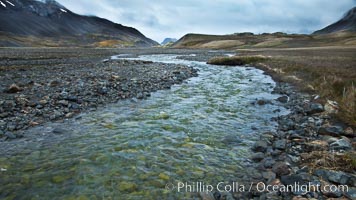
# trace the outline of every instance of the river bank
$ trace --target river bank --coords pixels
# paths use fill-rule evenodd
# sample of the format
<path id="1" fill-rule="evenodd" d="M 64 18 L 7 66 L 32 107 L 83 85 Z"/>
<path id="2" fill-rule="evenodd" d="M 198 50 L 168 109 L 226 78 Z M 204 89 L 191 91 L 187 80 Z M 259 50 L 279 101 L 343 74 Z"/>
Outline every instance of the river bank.
<path id="1" fill-rule="evenodd" d="M 259 169 L 258 178 L 249 180 L 255 184 L 255 191 L 251 193 L 245 194 L 246 196 L 257 197 L 264 199 L 356 199 L 356 156 L 355 147 L 356 141 L 354 129 L 344 124 L 336 123 L 332 116 L 336 110 L 332 105 L 326 104 L 321 104 L 317 96 L 299 93 L 292 87 L 288 84 L 279 82 L 274 92 L 284 95 L 280 100 L 292 113 L 275 119 L 279 124 L 276 132 L 267 132 L 261 134 L 260 141 L 256 142 L 252 148 L 253 153 L 251 159 L 257 164 L 256 169 Z M 264 187 L 275 188 L 269 192 L 262 192 Z"/>
<path id="2" fill-rule="evenodd" d="M 285 96 L 279 99 L 292 113 L 275 119 L 279 123 L 278 131 L 262 133 L 260 141 L 256 143 L 252 149 L 255 153 L 251 157 L 257 164 L 257 168 L 262 171 L 258 178 L 250 180 L 258 186 L 258 182 L 276 188 L 276 192 L 263 193 L 261 198 L 274 199 L 330 199 L 334 198 L 341 199 L 356 199 L 356 154 L 355 150 L 356 144 L 355 128 L 349 125 L 354 123 L 354 89 L 353 85 L 354 77 L 352 63 L 354 63 L 353 48 L 306 48 L 304 49 L 256 49 L 239 51 L 237 57 L 224 57 L 212 59 L 208 61 L 220 65 L 251 61 L 253 66 L 263 70 L 272 77 L 278 84 L 274 92 Z M 307 186 L 303 189 L 294 187 L 288 192 L 282 191 L 288 185 Z M 244 194 L 252 197 L 262 195 L 257 192 L 253 194 Z M 325 190 L 325 186 L 331 186 L 335 190 L 331 191 Z M 340 92 L 343 88 L 344 93 Z M 346 122 L 342 123 L 340 119 Z"/>

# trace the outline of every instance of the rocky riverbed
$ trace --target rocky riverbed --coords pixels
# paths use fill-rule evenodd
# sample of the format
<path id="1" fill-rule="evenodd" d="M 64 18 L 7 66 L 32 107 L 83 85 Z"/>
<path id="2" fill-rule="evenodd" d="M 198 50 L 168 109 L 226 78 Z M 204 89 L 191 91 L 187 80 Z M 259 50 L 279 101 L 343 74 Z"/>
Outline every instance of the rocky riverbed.
<path id="1" fill-rule="evenodd" d="M 131 98 L 142 99 L 150 96 L 151 92 L 163 89 L 169 89 L 172 85 L 180 83 L 186 79 L 197 75 L 197 71 L 193 68 L 181 65 L 156 63 L 140 61 L 114 60 L 105 59 L 118 52 L 107 50 L 97 50 L 97 52 L 86 50 L 77 51 L 73 50 L 68 51 L 55 49 L 46 54 L 45 50 L 38 49 L 18 50 L 10 49 L 3 54 L 0 70 L 0 136 L 1 140 L 14 139 L 24 136 L 21 130 L 42 124 L 48 121 L 61 121 L 72 117 L 83 111 L 96 109 L 101 105 L 115 102 L 121 99 Z"/>
<path id="2" fill-rule="evenodd" d="M 0 101 L 0 137 L 3 142 L 23 136 L 22 131 L 33 126 L 38 126 L 48 121 L 59 122 L 78 116 L 77 114 L 84 111 L 94 111 L 106 104 L 115 102 L 121 99 L 130 98 L 134 100 L 148 97 L 151 92 L 162 89 L 168 89 L 174 84 L 182 83 L 185 79 L 197 75 L 196 70 L 185 65 L 154 63 L 148 61 L 118 60 L 107 59 L 112 55 L 123 54 L 139 55 L 144 54 L 182 54 L 181 59 L 206 61 L 213 56 L 226 54 L 230 52 L 216 52 L 185 50 L 164 50 L 160 49 L 146 50 L 129 49 L 125 50 L 101 50 L 25 49 L 20 50 L 1 50 L 0 85 L 1 92 Z M 205 200 L 239 199 L 356 199 L 356 156 L 355 152 L 356 142 L 356 137 L 354 129 L 334 120 L 333 113 L 337 112 L 337 103 L 330 101 L 326 104 L 320 102 L 318 95 L 309 95 L 300 93 L 286 83 L 278 83 L 273 92 L 282 96 L 278 100 L 279 104 L 291 112 L 287 115 L 272 119 L 279 124 L 276 131 L 260 132 L 258 127 L 252 127 L 253 135 L 259 135 L 260 140 L 251 146 L 250 159 L 245 163 L 246 169 L 245 177 L 235 176 L 241 185 L 249 186 L 253 183 L 250 191 L 230 193 L 201 193 L 196 195 Z M 276 103 L 257 98 L 254 106 L 268 106 Z M 302 187 L 285 190 L 284 186 L 296 184 L 300 186 L 308 185 L 306 192 Z M 60 135 L 61 129 L 54 129 L 53 133 Z M 170 178 L 163 174 L 158 175 L 165 180 Z M 274 191 L 267 192 L 265 187 L 270 186 Z M 323 190 L 324 186 L 330 186 L 331 191 Z M 164 126 L 165 130 L 170 130 L 170 126 Z M 279 112 L 277 109 L 269 112 Z"/>

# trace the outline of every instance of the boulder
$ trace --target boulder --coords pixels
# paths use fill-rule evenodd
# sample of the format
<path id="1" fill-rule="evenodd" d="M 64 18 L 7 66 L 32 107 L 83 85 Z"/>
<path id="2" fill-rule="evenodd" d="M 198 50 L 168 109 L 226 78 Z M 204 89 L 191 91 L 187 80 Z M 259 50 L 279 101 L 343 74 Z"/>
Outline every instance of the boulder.
<path id="1" fill-rule="evenodd" d="M 255 152 L 266 152 L 266 151 L 268 147 L 268 146 L 267 142 L 263 141 L 258 141 L 253 145 L 252 150 Z"/>
<path id="2" fill-rule="evenodd" d="M 16 93 L 23 90 L 22 88 L 15 84 L 11 84 L 13 85 L 10 85 L 8 89 L 4 91 L 7 93 Z"/>
<path id="3" fill-rule="evenodd" d="M 320 103 L 311 103 L 307 109 L 306 108 L 306 113 L 310 115 L 323 112 L 324 110 L 323 104 L 322 106 Z"/>
<path id="4" fill-rule="evenodd" d="M 288 165 L 286 164 L 288 163 L 282 162 L 278 162 L 274 164 L 272 168 L 272 170 L 275 174 L 276 172 L 277 177 L 283 176 L 284 175 L 288 175 L 290 173 L 290 169 Z"/>
<path id="5" fill-rule="evenodd" d="M 338 126 L 324 126 L 320 128 L 318 132 L 320 136 L 321 135 L 327 135 L 336 137 L 344 135 L 344 131 L 342 127 Z"/>
<path id="6" fill-rule="evenodd" d="M 339 151 L 340 150 L 349 151 L 347 150 L 352 150 L 352 144 L 348 141 L 345 139 L 341 139 L 335 142 L 330 144 L 330 149 Z"/>

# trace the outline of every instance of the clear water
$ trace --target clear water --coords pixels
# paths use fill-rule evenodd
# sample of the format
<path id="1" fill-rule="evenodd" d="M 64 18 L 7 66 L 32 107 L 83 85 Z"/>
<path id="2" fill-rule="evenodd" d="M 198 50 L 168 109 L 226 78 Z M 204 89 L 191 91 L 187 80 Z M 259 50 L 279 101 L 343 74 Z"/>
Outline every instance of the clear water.
<path id="1" fill-rule="evenodd" d="M 199 62 L 179 60 L 173 55 L 147 55 L 136 59 L 189 65 L 200 70 L 199 77 L 192 78 L 180 85 L 174 85 L 172 89 L 153 93 L 151 97 L 145 100 L 127 100 L 112 104 L 98 111 L 81 114 L 81 120 L 72 120 L 59 124 L 51 123 L 28 130 L 30 137 L 20 141 L 4 142 L 0 148 L 0 199 L 170 199 L 178 199 L 196 195 L 165 190 L 165 186 L 170 183 L 199 181 L 211 184 L 224 181 L 234 181 L 244 173 L 245 164 L 250 152 L 250 146 L 258 137 L 258 133 L 275 129 L 275 125 L 269 118 L 277 116 L 271 111 L 280 108 L 276 105 L 250 105 L 256 98 L 275 99 L 279 96 L 270 94 L 275 84 L 269 76 L 264 75 L 262 71 L 252 68 L 214 66 Z M 68 132 L 62 135 L 55 135 L 50 132 L 55 127 L 65 128 Z M 252 126 L 259 130 L 251 130 Z"/>

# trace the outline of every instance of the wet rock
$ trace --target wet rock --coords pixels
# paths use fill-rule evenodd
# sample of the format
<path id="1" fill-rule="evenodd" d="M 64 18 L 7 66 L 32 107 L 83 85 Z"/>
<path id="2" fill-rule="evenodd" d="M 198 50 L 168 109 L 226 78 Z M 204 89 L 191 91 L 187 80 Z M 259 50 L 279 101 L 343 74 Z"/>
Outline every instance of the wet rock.
<path id="1" fill-rule="evenodd" d="M 61 135 L 67 133 L 67 130 L 60 128 L 55 128 L 55 130 L 54 128 L 52 132 L 57 135 Z"/>
<path id="2" fill-rule="evenodd" d="M 284 96 L 277 98 L 278 101 L 282 103 L 287 103 L 289 101 L 289 97 L 287 96 Z"/>
<path id="3" fill-rule="evenodd" d="M 51 87 L 55 87 L 60 85 L 60 82 L 56 80 L 51 80 L 53 81 L 50 81 L 48 85 Z"/>
<path id="4" fill-rule="evenodd" d="M 285 150 L 287 144 L 287 140 L 283 139 L 282 140 L 278 140 L 274 142 L 273 147 L 276 149 L 281 150 Z"/>
<path id="5" fill-rule="evenodd" d="M 339 198 L 343 196 L 343 192 L 339 190 L 329 191 L 324 190 L 323 192 L 322 192 L 324 196 L 328 198 L 328 200 L 348 200 L 344 198 L 339 199 Z M 337 199 L 335 199 L 336 197 Z"/>
<path id="6" fill-rule="evenodd" d="M 306 184 L 308 181 L 304 179 L 302 175 L 298 174 L 295 174 L 291 175 L 281 176 L 281 182 L 285 185 L 294 185 L 296 183 L 300 185 Z"/>
<path id="7" fill-rule="evenodd" d="M 350 184 L 351 180 L 352 180 L 352 176 L 349 175 L 344 172 L 339 171 L 335 171 L 320 169 L 316 170 L 314 172 L 315 175 L 331 182 L 334 183 L 341 185 L 345 185 Z"/>
<path id="8" fill-rule="evenodd" d="M 269 157 L 268 157 L 263 160 L 263 164 L 265 168 L 272 168 L 273 166 L 276 162 L 273 158 Z"/>
<path id="9" fill-rule="evenodd" d="M 336 137 L 340 136 L 344 134 L 343 128 L 339 126 L 328 126 L 326 127 L 321 127 L 318 132 L 320 136 L 321 135 L 327 135 Z"/>
<path id="10" fill-rule="evenodd" d="M 17 138 L 16 135 L 10 132 L 5 132 L 4 136 L 5 135 L 8 139 L 16 139 Z"/>
<path id="11" fill-rule="evenodd" d="M 312 103 L 308 106 L 310 107 L 306 110 L 306 113 L 310 115 L 323 112 L 324 110 L 324 109 L 323 105 L 322 105 L 318 103 Z"/>
<path id="12" fill-rule="evenodd" d="M 136 96 L 137 99 L 144 99 L 145 98 L 144 94 L 140 92 L 140 94 L 139 92 Z"/>
<path id="13" fill-rule="evenodd" d="M 251 158 L 252 161 L 257 162 L 258 162 L 264 159 L 265 158 L 265 154 L 261 152 L 260 152 L 253 154 Z"/>
<path id="14" fill-rule="evenodd" d="M 265 180 L 267 180 L 267 182 L 269 182 L 275 179 L 276 179 L 276 174 L 275 173 L 271 171 L 266 171 L 268 172 L 263 172 L 262 175 Z"/>
<path id="15" fill-rule="evenodd" d="M 248 177 L 256 180 L 260 180 L 262 179 L 262 175 L 260 171 L 254 168 L 250 167 L 251 168 L 246 169 L 246 173 Z"/>
<path id="16" fill-rule="evenodd" d="M 288 175 L 290 173 L 290 169 L 288 165 L 286 164 L 288 163 L 282 162 L 278 162 L 274 164 L 272 168 L 272 170 L 275 174 L 276 172 L 277 177 L 283 176 L 284 175 Z"/>
<path id="17" fill-rule="evenodd" d="M 296 125 L 297 124 L 293 121 L 295 120 L 290 119 L 286 118 L 288 119 L 283 119 L 280 121 L 279 122 L 280 126 L 280 130 L 285 131 L 294 130 Z"/>
<path id="18" fill-rule="evenodd" d="M 320 191 L 324 194 L 323 195 L 329 198 L 338 198 L 343 196 L 343 194 L 340 190 L 336 188 L 332 190 L 330 188 L 333 184 L 330 183 L 326 181 L 321 181 L 321 188 L 328 188 L 330 189 L 322 190 Z"/>
<path id="19" fill-rule="evenodd" d="M 23 90 L 22 88 L 15 84 L 11 84 L 13 85 L 10 85 L 8 89 L 4 91 L 7 93 L 15 93 L 19 92 Z"/>
<path id="20" fill-rule="evenodd" d="M 271 103 L 267 100 L 263 99 L 259 99 L 259 101 L 258 99 L 256 103 L 261 106 L 265 105 L 269 103 Z"/>
<path id="21" fill-rule="evenodd" d="M 243 141 L 235 135 L 228 135 L 224 137 L 222 141 L 222 143 L 223 143 L 227 145 L 238 145 L 242 143 L 243 143 Z"/>
<path id="22" fill-rule="evenodd" d="M 255 152 L 266 152 L 266 151 L 268 147 L 268 143 L 264 141 L 258 141 L 253 145 L 252 150 Z"/>
<path id="23" fill-rule="evenodd" d="M 343 150 L 345 151 L 352 150 L 352 146 L 350 142 L 345 139 L 341 139 L 335 142 L 330 144 L 330 149 L 335 150 Z"/>
<path id="24" fill-rule="evenodd" d="M 356 199 L 356 188 L 349 188 L 349 191 L 345 192 L 345 196 L 350 199 Z"/>

